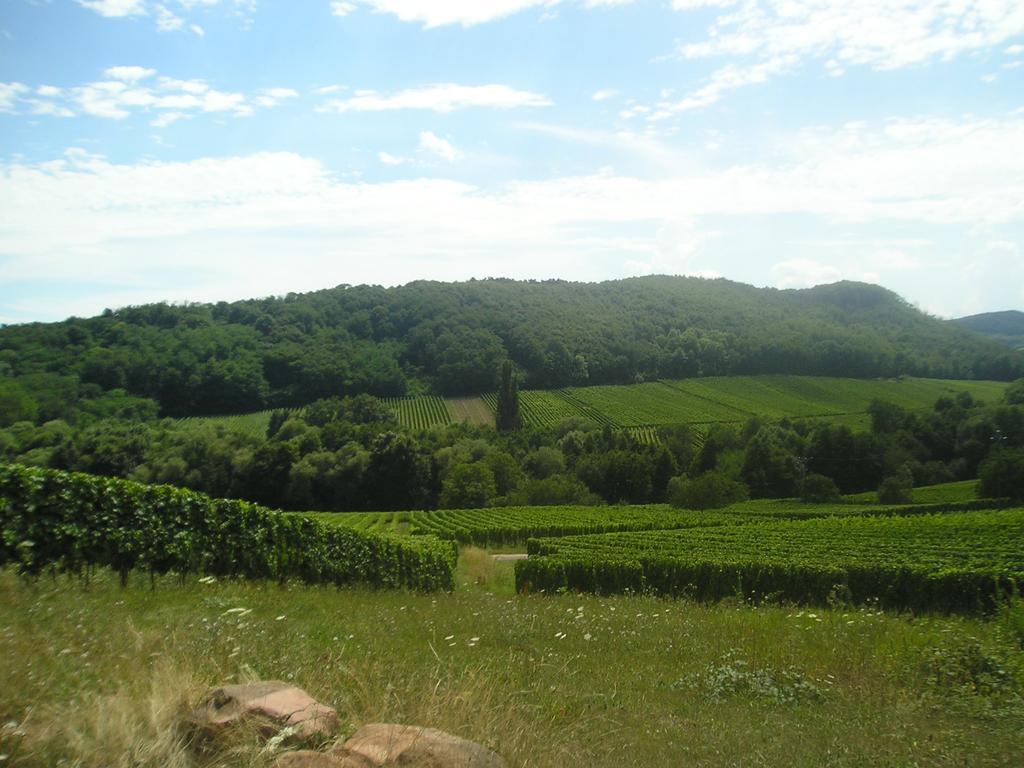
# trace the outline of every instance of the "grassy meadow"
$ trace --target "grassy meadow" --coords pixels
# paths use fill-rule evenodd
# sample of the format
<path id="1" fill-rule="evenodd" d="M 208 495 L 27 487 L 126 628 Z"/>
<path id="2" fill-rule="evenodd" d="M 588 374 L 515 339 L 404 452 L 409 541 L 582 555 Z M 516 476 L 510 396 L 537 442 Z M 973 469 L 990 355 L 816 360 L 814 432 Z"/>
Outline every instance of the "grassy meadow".
<path id="1" fill-rule="evenodd" d="M 754 607 L 730 600 L 710 605 L 640 596 L 514 595 L 510 563 L 495 563 L 483 549 L 463 549 L 454 593 L 429 594 L 202 579 L 134 579 L 122 590 L 115 576 L 100 572 L 87 585 L 67 576 L 26 581 L 8 569 L 0 573 L 0 702 L 5 766 L 268 766 L 275 755 L 246 737 L 200 759 L 190 754 L 173 726 L 177 716 L 214 683 L 257 678 L 290 679 L 338 709 L 346 733 L 375 720 L 436 726 L 489 745 L 516 766 L 963 766 L 1018 766 L 1024 743 L 1024 669 L 1022 607 L 988 619 L 886 613 L 870 607 L 813 609 L 786 606 Z"/>

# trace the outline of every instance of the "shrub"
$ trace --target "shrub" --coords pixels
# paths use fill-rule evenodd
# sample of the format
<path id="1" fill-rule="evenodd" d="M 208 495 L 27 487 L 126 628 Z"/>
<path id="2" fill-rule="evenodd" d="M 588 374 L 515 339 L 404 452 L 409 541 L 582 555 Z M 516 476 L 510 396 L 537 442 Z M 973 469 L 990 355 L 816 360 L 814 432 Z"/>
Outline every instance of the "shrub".
<path id="1" fill-rule="evenodd" d="M 700 510 L 724 507 L 748 498 L 748 490 L 745 485 L 719 472 L 711 471 L 693 479 L 683 476 L 676 477 L 668 482 L 668 501 L 675 507 Z"/>
<path id="2" fill-rule="evenodd" d="M 1000 449 L 993 451 L 981 464 L 979 470 L 981 496 L 991 498 L 1009 498 L 1015 501 L 1024 500 L 1024 449 Z"/>
<path id="3" fill-rule="evenodd" d="M 879 488 L 877 494 L 878 502 L 888 504 L 908 504 L 913 502 L 913 478 L 908 468 L 904 467 L 899 473 L 885 478 Z"/>
<path id="4" fill-rule="evenodd" d="M 801 501 L 816 503 L 832 503 L 840 500 L 841 494 L 835 482 L 830 478 L 824 475 L 812 473 L 805 477 L 802 485 L 801 496 Z"/>

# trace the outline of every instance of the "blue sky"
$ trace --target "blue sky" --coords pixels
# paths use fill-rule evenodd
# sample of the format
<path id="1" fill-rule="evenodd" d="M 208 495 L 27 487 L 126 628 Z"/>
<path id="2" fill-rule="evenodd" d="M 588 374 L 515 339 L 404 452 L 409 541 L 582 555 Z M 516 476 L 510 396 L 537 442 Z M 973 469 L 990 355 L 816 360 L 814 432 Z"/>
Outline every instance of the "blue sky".
<path id="1" fill-rule="evenodd" d="M 881 283 L 929 312 L 945 317 L 1024 306 L 1024 3 L 1014 0 L 524 0 L 0 0 L 0 323 L 60 319 L 148 301 L 227 300 L 352 284 L 495 276 L 597 280 L 656 273 L 718 276 L 764 286 L 801 287 L 846 278 Z"/>

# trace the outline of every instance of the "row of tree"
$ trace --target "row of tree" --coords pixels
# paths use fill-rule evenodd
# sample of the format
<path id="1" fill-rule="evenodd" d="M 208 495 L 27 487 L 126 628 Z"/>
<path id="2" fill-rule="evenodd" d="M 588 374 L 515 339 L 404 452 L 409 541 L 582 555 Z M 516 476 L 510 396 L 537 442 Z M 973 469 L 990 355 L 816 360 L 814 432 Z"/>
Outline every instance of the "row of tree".
<path id="1" fill-rule="evenodd" d="M 872 430 L 860 432 L 827 422 L 751 422 L 712 426 L 697 449 L 694 433 L 686 426 L 661 428 L 657 445 L 642 445 L 626 433 L 572 419 L 550 429 L 497 430 L 460 425 L 420 432 L 402 428 L 378 399 L 367 395 L 316 401 L 297 414 L 275 412 L 265 435 L 248 435 L 205 422 L 181 422 L 121 414 L 113 418 L 82 418 L 75 425 L 58 419 L 39 425 L 24 420 L 0 431 L 0 460 L 187 487 L 218 497 L 242 498 L 285 509 L 368 510 L 450 508 L 496 505 L 676 502 L 686 506 L 707 506 L 695 500 L 715 491 L 724 498 L 804 496 L 820 501 L 842 494 L 878 489 L 888 483 L 895 498 L 906 487 L 984 476 L 985 462 L 998 464 L 1010 484 L 997 495 L 1020 496 L 1024 473 L 1024 381 L 1010 387 L 1002 404 L 975 403 L 968 394 L 938 400 L 932 410 L 918 414 L 878 400 L 870 408 Z M 513 377 L 508 383 L 507 408 L 515 403 Z"/>

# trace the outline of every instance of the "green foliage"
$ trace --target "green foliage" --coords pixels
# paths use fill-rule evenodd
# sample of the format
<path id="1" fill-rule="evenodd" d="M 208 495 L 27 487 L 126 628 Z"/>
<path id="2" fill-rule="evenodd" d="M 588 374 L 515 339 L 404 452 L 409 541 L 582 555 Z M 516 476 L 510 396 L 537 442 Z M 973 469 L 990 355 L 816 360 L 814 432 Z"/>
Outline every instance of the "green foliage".
<path id="1" fill-rule="evenodd" d="M 440 501 L 441 508 L 477 508 L 486 506 L 488 502 L 497 493 L 494 475 L 490 468 L 484 464 L 479 463 L 460 464 L 451 469 L 443 483 Z"/>
<path id="2" fill-rule="evenodd" d="M 38 404 L 18 382 L 12 379 L 0 378 L 0 427 L 7 427 L 19 421 L 34 421 L 38 411 Z"/>
<path id="3" fill-rule="evenodd" d="M 1024 378 L 1015 381 L 1007 388 L 1004 394 L 1004 402 L 1009 405 L 1024 405 Z"/>
<path id="4" fill-rule="evenodd" d="M 855 604 L 876 599 L 885 607 L 964 612 L 993 609 L 1024 577 L 1021 543 L 1024 539 L 1024 508 L 1008 511 L 957 513 L 903 517 L 837 517 L 802 521 L 696 527 L 682 530 L 650 531 L 529 540 L 530 559 L 515 564 L 517 590 L 556 590 L 565 588 L 606 593 L 627 591 L 690 596 L 702 600 L 714 600 L 735 595 L 827 604 L 839 587 Z"/>
<path id="5" fill-rule="evenodd" d="M 1015 501 L 1024 500 L 1024 448 L 1012 449 L 997 448 L 979 467 L 980 491 L 983 496 L 994 498 L 1009 498 Z"/>
<path id="6" fill-rule="evenodd" d="M 840 501 L 841 495 L 836 483 L 830 478 L 823 475 L 811 473 L 805 477 L 802 484 L 800 497 L 802 501 L 813 503 L 832 503 Z"/>
<path id="7" fill-rule="evenodd" d="M 483 280 L 451 284 L 423 281 L 388 289 L 372 286 L 345 286 L 307 294 L 227 303 L 127 307 L 100 317 L 0 328 L 0 352 L 10 374 L 39 402 L 38 419 L 70 418 L 84 387 L 118 389 L 159 402 L 162 415 L 185 416 L 299 406 L 322 398 L 363 393 L 398 398 L 411 390 L 450 395 L 491 391 L 494 372 L 503 359 L 512 359 L 529 389 L 589 386 L 566 393 L 579 410 L 601 409 L 605 394 L 589 385 L 624 384 L 644 380 L 724 376 L 740 373 L 838 375 L 867 379 L 900 375 L 1011 380 L 1024 374 L 1024 355 L 922 313 L 879 287 L 848 283 L 799 291 L 759 289 L 727 281 L 661 276 L 589 284 L 558 281 L 526 282 Z M 658 388 L 670 389 L 656 382 L 642 387 L 643 397 L 622 406 L 621 426 L 743 419 L 752 411 L 740 402 L 693 406 L 689 417 L 677 408 L 666 421 Z M 52 398 L 48 393 L 63 386 L 72 390 Z"/>
<path id="8" fill-rule="evenodd" d="M 746 499 L 748 495 L 747 486 L 719 472 L 711 471 L 694 478 L 683 476 L 673 478 L 668 484 L 668 501 L 673 507 L 699 510 L 721 508 Z"/>
<path id="9" fill-rule="evenodd" d="M 779 498 L 795 496 L 802 482 L 804 466 L 802 460 L 797 454 L 799 440 L 795 434 L 774 426 L 760 428 L 747 445 L 741 475 L 749 488 L 751 495 L 758 497 Z"/>
<path id="10" fill-rule="evenodd" d="M 884 479 L 878 490 L 877 495 L 879 503 L 888 504 L 910 504 L 913 500 L 913 479 L 912 475 L 907 467 L 903 467 L 899 472 Z"/>
<path id="11" fill-rule="evenodd" d="M 519 400 L 517 375 L 512 361 L 507 359 L 501 364 L 499 384 L 497 394 L 495 423 L 498 430 L 502 432 L 518 430 L 522 425 Z"/>
<path id="12" fill-rule="evenodd" d="M 428 538 L 389 538 L 326 525 L 297 515 L 285 515 L 242 501 L 212 499 L 201 494 L 165 486 L 152 486 L 82 474 L 0 465 L 0 497 L 8 499 L 0 508 L 0 565 L 12 563 L 29 575 L 50 567 L 75 573 L 92 566 L 111 567 L 124 578 L 136 568 L 151 573 L 202 573 L 223 576 L 347 584 L 357 582 L 393 587 L 404 586 L 425 589 L 451 589 L 456 553 L 450 545 Z"/>

